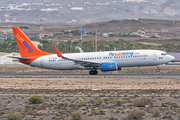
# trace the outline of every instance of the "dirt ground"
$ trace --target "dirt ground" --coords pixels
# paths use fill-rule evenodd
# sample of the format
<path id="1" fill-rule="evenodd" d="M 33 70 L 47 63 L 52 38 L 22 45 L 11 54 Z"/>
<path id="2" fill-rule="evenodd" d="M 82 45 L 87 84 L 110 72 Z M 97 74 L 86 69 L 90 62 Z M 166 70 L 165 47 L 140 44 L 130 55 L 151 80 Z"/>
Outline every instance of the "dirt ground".
<path id="1" fill-rule="evenodd" d="M 104 78 L 94 78 L 96 77 L 88 78 L 21 78 L 17 77 L 19 78 L 0 78 L 0 88 L 3 89 L 15 89 L 19 90 L 30 89 L 36 89 L 43 90 L 41 89 L 54 90 L 59 89 L 61 90 L 76 89 L 74 90 L 81 89 L 87 90 L 92 89 L 102 89 L 127 90 L 140 90 L 138 89 L 144 90 L 148 90 L 153 89 L 157 90 L 162 89 L 167 90 L 165 89 L 172 90 L 180 89 L 180 79 L 178 78 L 152 78 Z M 0 91 L 1 94 L 4 91 Z"/>
<path id="2" fill-rule="evenodd" d="M 146 120 L 159 120 L 163 119 L 167 120 L 171 119 L 178 120 L 180 115 L 180 105 L 179 107 L 180 99 L 180 78 L 145 78 L 132 78 L 134 79 L 126 78 L 96 78 L 91 78 L 0 78 L 0 116 L 1 120 L 5 120 L 8 113 L 12 110 L 21 114 L 23 120 L 70 120 L 72 119 L 71 115 L 75 112 L 79 112 L 81 114 L 82 120 L 128 120 L 130 117 L 130 112 L 137 109 L 142 111 L 145 113 L 141 119 Z M 144 96 L 147 98 L 152 100 L 152 104 L 147 107 L 136 107 L 134 104 L 134 100 L 140 96 Z M 42 96 L 45 102 L 38 104 L 33 104 L 26 99 L 33 94 L 38 94 Z M 85 101 L 85 105 L 81 106 L 80 107 L 76 105 L 79 98 L 83 98 Z M 58 102 L 64 102 L 67 100 L 71 102 L 66 106 L 60 106 Z M 119 98 L 125 102 L 122 105 L 118 106 L 116 102 Z M 99 106 L 94 104 L 99 98 L 103 101 Z M 154 117 L 154 111 L 158 109 L 158 116 Z M 103 110 L 105 113 L 99 113 L 98 110 Z"/>
<path id="3" fill-rule="evenodd" d="M 76 112 L 80 113 L 82 120 L 130 120 L 134 119 L 151 120 L 176 120 L 180 119 L 180 78 L 176 77 L 172 77 L 162 78 L 158 77 L 142 78 L 134 77 L 136 78 L 107 78 L 93 77 L 61 78 L 23 78 L 25 77 L 4 78 L 0 77 L 0 120 L 7 120 L 7 114 L 11 111 L 15 112 L 20 113 L 23 120 L 73 120 L 72 114 Z M 49 73 L 60 72 L 58 71 L 46 70 L 37 68 L 37 69 L 21 66 L 12 66 L 14 67 L 1 66 L 0 73 L 32 73 L 30 72 L 39 73 Z M 159 74 L 155 72 L 154 73 L 155 67 L 151 67 L 147 68 L 127 68 L 122 70 L 120 74 L 131 73 L 141 74 L 146 73 L 151 73 Z M 33 94 L 38 94 L 42 96 L 44 100 L 41 104 L 33 104 L 26 99 Z M 161 74 L 170 74 L 176 72 L 178 73 L 179 68 L 173 67 L 165 67 L 161 69 Z M 77 105 L 79 98 L 84 98 L 85 104 L 81 106 Z M 135 104 L 135 100 L 139 98 L 139 103 L 143 103 L 147 105 L 139 107 Z M 98 106 L 94 103 L 99 99 L 103 100 Z M 69 101 L 68 106 L 61 105 L 58 103 L 64 103 L 65 101 Z M 121 105 L 117 105 L 116 100 L 120 100 L 124 101 Z M 145 103 L 145 99 L 144 101 L 142 97 L 143 96 L 152 103 Z M 141 115 L 142 117 L 138 118 L 132 115 L 132 111 L 136 115 Z M 142 115 L 136 112 L 138 111 L 144 112 Z M 78 71 L 73 71 L 73 73 L 80 72 Z M 87 72 L 86 70 L 81 72 L 83 73 Z M 68 71 L 60 71 L 65 73 Z M 99 112 L 101 109 L 102 113 Z"/>

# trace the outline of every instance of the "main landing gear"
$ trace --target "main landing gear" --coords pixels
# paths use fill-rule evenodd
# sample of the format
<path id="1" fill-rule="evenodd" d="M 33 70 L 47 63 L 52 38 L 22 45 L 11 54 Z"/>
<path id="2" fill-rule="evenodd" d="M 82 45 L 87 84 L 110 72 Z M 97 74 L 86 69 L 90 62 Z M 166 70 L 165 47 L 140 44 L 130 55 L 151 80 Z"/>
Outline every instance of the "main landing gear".
<path id="1" fill-rule="evenodd" d="M 98 71 L 96 69 L 94 70 L 89 71 L 89 74 L 92 75 L 97 75 L 98 73 Z"/>

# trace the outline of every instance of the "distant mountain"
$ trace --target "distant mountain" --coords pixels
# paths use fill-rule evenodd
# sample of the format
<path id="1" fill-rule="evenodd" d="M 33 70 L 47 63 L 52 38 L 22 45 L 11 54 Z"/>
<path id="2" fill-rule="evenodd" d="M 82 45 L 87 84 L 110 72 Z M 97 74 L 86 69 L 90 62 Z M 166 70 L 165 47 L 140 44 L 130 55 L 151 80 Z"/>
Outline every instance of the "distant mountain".
<path id="1" fill-rule="evenodd" d="M 42 18 L 44 23 L 62 22 L 66 22 L 73 23 L 71 22 L 84 23 L 104 21 L 124 19 L 128 19 L 149 18 L 172 19 L 180 19 L 180 0 L 130 0 L 92 0 L 64 0 L 21 0 L 15 1 L 11 0 L 4 1 L 0 1 L 0 22 L 22 22 L 39 23 Z"/>
<path id="2" fill-rule="evenodd" d="M 178 0 L 167 0 L 169 1 L 165 2 L 161 5 L 160 5 L 162 9 L 163 9 L 170 6 L 174 4 L 178 5 L 176 6 L 180 5 L 180 1 Z"/>

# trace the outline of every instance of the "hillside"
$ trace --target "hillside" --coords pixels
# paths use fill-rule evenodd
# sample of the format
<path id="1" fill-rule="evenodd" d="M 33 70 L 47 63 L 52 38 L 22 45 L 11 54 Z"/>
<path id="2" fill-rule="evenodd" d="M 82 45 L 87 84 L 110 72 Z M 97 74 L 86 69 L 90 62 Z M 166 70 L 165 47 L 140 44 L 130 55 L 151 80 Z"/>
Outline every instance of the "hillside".
<path id="1" fill-rule="evenodd" d="M 171 22 L 173 21 L 157 20 L 159 19 L 152 21 L 154 20 L 150 19 L 144 20 L 145 21 L 138 19 L 140 20 L 116 20 L 105 22 L 94 23 L 86 24 L 83 28 L 86 30 L 93 31 L 94 27 L 94 25 L 98 24 L 99 29 L 98 30 L 98 31 L 103 33 L 106 32 L 131 32 L 139 30 L 141 30 L 143 29 L 143 25 L 144 25 L 146 30 L 155 30 L 168 29 L 172 31 L 175 30 L 180 30 L 180 21 L 175 23 Z"/>
<path id="2" fill-rule="evenodd" d="M 126 19 L 150 18 L 167 19 L 180 19 L 180 1 L 178 0 L 138 0 L 131 1 L 127 0 L 120 0 L 116 1 L 112 0 L 88 0 L 84 1 L 82 0 L 78 1 L 70 0 L 62 1 L 64 0 L 37 0 L 39 1 L 33 0 L 22 0 L 16 1 L 9 0 L 5 1 L 0 1 L 0 22 L 10 22 L 39 23 L 42 18 L 44 23 L 81 23 L 95 22 Z"/>

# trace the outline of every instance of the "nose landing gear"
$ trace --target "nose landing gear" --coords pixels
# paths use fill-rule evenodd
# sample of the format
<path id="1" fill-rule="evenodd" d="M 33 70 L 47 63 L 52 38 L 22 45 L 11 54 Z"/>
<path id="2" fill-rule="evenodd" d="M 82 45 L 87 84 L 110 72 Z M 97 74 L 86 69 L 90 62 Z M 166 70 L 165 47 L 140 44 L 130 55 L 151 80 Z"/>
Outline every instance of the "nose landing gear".
<path id="1" fill-rule="evenodd" d="M 158 66 L 157 68 L 157 72 L 160 72 L 160 70 Z"/>
<path id="2" fill-rule="evenodd" d="M 89 74 L 92 75 L 97 75 L 98 73 L 98 71 L 96 69 L 94 70 L 89 71 Z"/>

